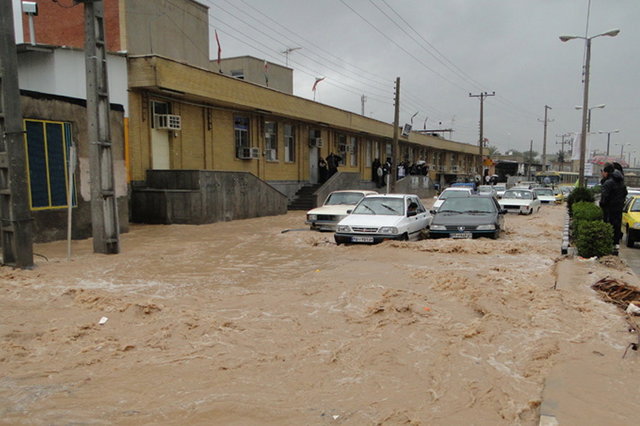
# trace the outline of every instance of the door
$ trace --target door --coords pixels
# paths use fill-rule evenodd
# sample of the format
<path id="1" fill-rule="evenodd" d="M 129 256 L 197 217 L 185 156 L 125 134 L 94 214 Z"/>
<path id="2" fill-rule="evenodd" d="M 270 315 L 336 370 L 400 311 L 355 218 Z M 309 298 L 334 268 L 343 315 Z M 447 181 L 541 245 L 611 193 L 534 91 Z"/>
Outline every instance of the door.
<path id="1" fill-rule="evenodd" d="M 151 130 L 150 134 L 151 138 L 151 168 L 156 170 L 165 169 L 170 169 L 170 134 L 169 130 L 157 129 L 155 117 L 158 114 L 171 114 L 171 106 L 168 102 L 151 101 L 151 111 L 152 115 L 151 120 Z"/>
<path id="2" fill-rule="evenodd" d="M 315 184 L 319 182 L 318 175 L 318 165 L 319 153 L 318 155 L 319 148 L 313 146 L 309 148 L 309 168 L 310 166 L 309 175 L 309 179 L 311 183 Z"/>

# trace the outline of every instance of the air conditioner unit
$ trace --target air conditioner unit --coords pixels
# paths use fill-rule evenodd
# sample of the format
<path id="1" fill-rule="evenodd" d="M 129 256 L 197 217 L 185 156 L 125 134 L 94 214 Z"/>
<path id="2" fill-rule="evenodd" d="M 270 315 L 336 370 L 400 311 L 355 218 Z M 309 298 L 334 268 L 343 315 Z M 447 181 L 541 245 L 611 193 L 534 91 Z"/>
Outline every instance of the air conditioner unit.
<path id="1" fill-rule="evenodd" d="M 241 159 L 258 159 L 259 157 L 260 152 L 259 148 L 255 147 L 241 147 L 239 148 L 238 149 L 238 158 Z"/>
<path id="2" fill-rule="evenodd" d="M 265 152 L 265 156 L 268 161 L 277 161 L 277 151 L 274 149 L 267 149 Z"/>
<path id="3" fill-rule="evenodd" d="M 160 130 L 181 130 L 181 116 L 177 115 L 167 114 L 154 114 L 154 125 L 155 129 Z"/>
<path id="4" fill-rule="evenodd" d="M 438 166 L 437 167 L 437 171 L 440 172 L 444 172 L 445 170 L 445 166 L 440 165 Z"/>
<path id="5" fill-rule="evenodd" d="M 459 171 L 459 167 L 456 165 L 455 165 L 451 167 L 451 171 L 454 173 L 458 173 Z"/>

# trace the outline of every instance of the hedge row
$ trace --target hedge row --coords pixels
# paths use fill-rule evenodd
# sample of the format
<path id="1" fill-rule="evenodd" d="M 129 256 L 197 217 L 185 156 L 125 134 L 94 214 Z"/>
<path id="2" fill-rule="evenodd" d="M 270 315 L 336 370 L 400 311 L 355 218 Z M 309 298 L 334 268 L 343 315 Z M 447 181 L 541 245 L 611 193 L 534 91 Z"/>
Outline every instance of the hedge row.
<path id="1" fill-rule="evenodd" d="M 588 258 L 595 256 L 599 257 L 611 254 L 613 251 L 613 227 L 608 223 L 606 223 L 602 220 L 603 216 L 602 209 L 593 202 L 593 195 L 587 188 L 576 188 L 574 192 L 580 189 L 588 191 L 591 196 L 589 202 L 589 197 L 583 190 L 572 201 L 571 209 L 572 223 L 571 229 L 574 244 L 577 249 L 580 256 Z M 585 196 L 587 200 L 580 199 Z"/>

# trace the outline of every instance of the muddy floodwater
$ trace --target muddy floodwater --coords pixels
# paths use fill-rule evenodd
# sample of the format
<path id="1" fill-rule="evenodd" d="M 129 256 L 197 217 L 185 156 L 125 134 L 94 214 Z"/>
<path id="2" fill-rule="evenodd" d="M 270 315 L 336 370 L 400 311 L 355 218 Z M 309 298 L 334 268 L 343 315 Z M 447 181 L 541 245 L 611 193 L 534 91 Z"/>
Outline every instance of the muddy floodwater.
<path id="1" fill-rule="evenodd" d="M 35 245 L 37 267 L 29 271 L 0 267 L 0 422 L 7 424 L 141 424 L 299 425 L 314 424 L 535 425 L 552 397 L 551 410 L 564 419 L 560 424 L 637 424 L 639 354 L 631 350 L 621 357 L 634 337 L 622 311 L 601 299 L 589 286 L 607 275 L 638 286 L 638 280 L 617 257 L 603 262 L 562 257 L 560 251 L 565 206 L 546 206 L 532 216 L 507 215 L 505 233 L 497 240 L 426 240 L 415 242 L 387 242 L 374 246 L 335 246 L 332 234 L 306 231 L 304 212 L 208 225 L 134 225 L 121 239 L 121 255 L 93 255 L 91 240 L 74 241 L 71 261 L 66 260 L 66 241 Z"/>

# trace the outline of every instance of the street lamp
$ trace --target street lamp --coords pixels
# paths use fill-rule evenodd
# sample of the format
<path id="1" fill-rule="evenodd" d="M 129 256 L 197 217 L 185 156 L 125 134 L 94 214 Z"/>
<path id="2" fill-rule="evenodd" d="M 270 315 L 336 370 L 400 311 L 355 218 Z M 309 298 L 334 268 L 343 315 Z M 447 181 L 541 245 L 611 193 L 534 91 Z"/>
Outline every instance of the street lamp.
<path id="1" fill-rule="evenodd" d="M 587 134 L 588 133 L 590 132 L 591 116 L 591 111 L 594 109 L 601 109 L 605 108 L 606 104 L 601 104 L 588 108 L 587 130 Z M 580 106 L 573 107 L 577 110 L 580 110 L 584 107 Z"/>
<path id="2" fill-rule="evenodd" d="M 587 124 L 588 102 L 589 78 L 589 73 L 591 49 L 591 40 L 597 37 L 604 36 L 616 37 L 620 32 L 619 28 L 590 37 L 572 36 L 563 35 L 559 37 L 562 42 L 566 42 L 573 39 L 583 39 L 586 43 L 586 51 L 584 71 L 584 87 L 582 113 L 582 127 L 580 145 L 579 176 L 578 184 L 581 186 L 585 186 L 585 160 L 586 142 Z"/>
<path id="3" fill-rule="evenodd" d="M 621 146 L 620 153 L 620 159 L 623 160 L 624 160 L 623 153 L 624 146 L 629 146 L 632 144 L 628 143 L 623 143 L 619 144 L 615 144 L 616 146 L 619 145 Z"/>
<path id="4" fill-rule="evenodd" d="M 607 134 L 607 146 L 606 155 L 609 156 L 610 154 L 610 135 L 613 133 L 618 133 L 621 131 L 618 129 L 611 131 L 599 131 L 598 134 Z"/>

